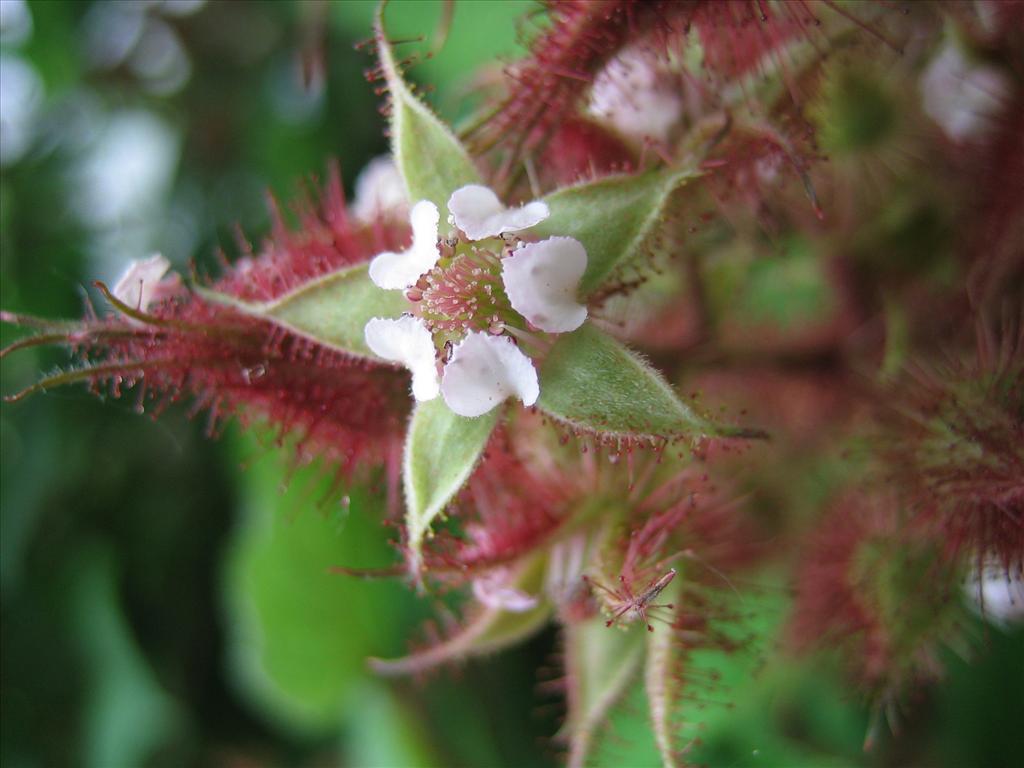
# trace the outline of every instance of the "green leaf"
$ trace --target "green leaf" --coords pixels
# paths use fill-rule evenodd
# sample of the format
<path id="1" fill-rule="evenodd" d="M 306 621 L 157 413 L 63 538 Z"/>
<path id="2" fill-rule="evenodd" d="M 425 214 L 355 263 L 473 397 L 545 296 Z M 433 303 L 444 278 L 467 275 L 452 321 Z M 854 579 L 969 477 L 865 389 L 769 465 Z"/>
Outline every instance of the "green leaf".
<path id="1" fill-rule="evenodd" d="M 76 578 L 72 593 L 76 641 L 88 674 L 87 697 L 82 705 L 84 745 L 76 761 L 81 765 L 100 768 L 149 764 L 160 749 L 181 741 L 184 722 L 176 704 L 162 688 L 135 640 L 119 600 L 115 554 L 104 544 L 86 542 L 73 565 Z"/>
<path id="2" fill-rule="evenodd" d="M 587 251 L 588 264 L 579 286 L 579 297 L 586 298 L 599 290 L 623 268 L 650 247 L 665 214 L 665 208 L 673 192 L 699 173 L 692 171 L 678 171 L 667 173 L 662 171 L 638 175 L 618 175 L 559 190 L 544 198 L 551 212 L 551 216 L 530 232 L 545 236 L 556 235 L 570 236 L 580 241 Z"/>
<path id="3" fill-rule="evenodd" d="M 570 768 L 580 768 L 586 764 L 594 742 L 595 733 L 604 723 L 611 709 L 622 696 L 635 676 L 643 656 L 645 630 L 639 624 L 626 630 L 606 627 L 604 621 L 599 617 L 588 621 L 566 625 L 567 696 L 569 709 L 563 732 L 569 743 L 569 756 L 567 762 Z"/>
<path id="4" fill-rule="evenodd" d="M 406 522 L 410 549 L 415 559 L 418 555 L 423 538 L 435 518 L 445 507 L 466 481 L 476 464 L 497 421 L 500 408 L 496 408 L 484 415 L 474 418 L 458 417 L 439 397 L 429 401 L 418 403 L 412 416 L 406 441 L 404 459 L 404 484 L 407 512 Z"/>
<path id="5" fill-rule="evenodd" d="M 429 766 L 443 765 L 444 761 L 435 749 L 436 737 L 427 727 L 426 718 L 395 691 L 389 690 L 382 681 L 368 679 L 353 696 L 359 703 L 347 714 L 344 735 L 340 742 L 341 765 L 356 766 Z"/>
<path id="6" fill-rule="evenodd" d="M 428 200 L 436 204 L 440 211 L 442 223 L 448 218 L 447 203 L 453 191 L 465 185 L 482 183 L 480 177 L 468 153 L 450 129 L 410 90 L 395 62 L 393 52 L 384 32 L 382 15 L 385 4 L 380 3 L 375 30 L 379 57 L 391 98 L 391 125 L 392 154 L 403 178 L 411 201 Z"/>
<path id="7" fill-rule="evenodd" d="M 445 663 L 490 654 L 515 644 L 539 631 L 547 622 L 552 612 L 551 603 L 541 596 L 536 607 L 524 612 L 512 612 L 497 608 L 484 608 L 453 636 L 438 644 L 411 655 L 393 660 L 371 659 L 371 667 L 380 674 L 390 676 L 416 674 Z M 546 560 L 545 556 L 535 556 L 519 566 L 510 581 L 512 586 L 528 594 L 534 595 L 542 592 Z"/>
<path id="8" fill-rule="evenodd" d="M 344 268 L 311 281 L 283 296 L 268 302 L 246 302 L 231 296 L 200 288 L 194 288 L 204 300 L 229 306 L 245 314 L 267 320 L 322 345 L 356 356 L 379 360 L 366 346 L 363 333 L 366 322 L 373 317 L 396 317 L 408 309 L 408 303 L 401 291 L 383 291 L 369 279 L 367 263 Z"/>
<path id="9" fill-rule="evenodd" d="M 553 418 L 572 427 L 615 439 L 668 439 L 709 435 L 728 437 L 748 437 L 763 436 L 754 431 L 716 425 L 697 414 L 681 401 L 663 377 L 624 345 L 588 323 L 573 333 L 561 336 L 551 349 L 541 369 L 538 408 Z"/>
<path id="10" fill-rule="evenodd" d="M 334 478 L 318 474 L 316 466 L 292 470 L 273 456 L 267 456 L 240 476 L 243 516 L 228 545 L 224 588 L 231 670 L 249 705 L 279 726 L 306 736 L 337 733 L 343 713 L 352 710 L 368 677 L 364 660 L 369 656 L 403 653 L 404 639 L 425 615 L 409 590 L 395 580 L 362 581 L 329 572 L 333 566 L 373 567 L 392 562 L 395 555 L 381 522 L 383 501 L 378 493 L 350 488 L 348 504 L 323 504 L 319 509 L 312 503 L 330 490 Z M 246 436 L 237 455 L 265 454 L 259 436 Z M 292 488 L 283 494 L 279 488 L 286 483 Z"/>

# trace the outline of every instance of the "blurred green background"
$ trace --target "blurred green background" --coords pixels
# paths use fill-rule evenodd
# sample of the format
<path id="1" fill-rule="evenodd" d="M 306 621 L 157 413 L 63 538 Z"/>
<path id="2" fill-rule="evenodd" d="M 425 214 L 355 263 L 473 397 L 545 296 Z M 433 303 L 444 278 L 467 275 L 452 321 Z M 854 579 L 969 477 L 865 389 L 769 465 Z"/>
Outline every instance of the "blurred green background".
<path id="1" fill-rule="evenodd" d="M 134 414 L 132 396 L 104 402 L 75 389 L 36 397 L 0 410 L 0 592 L 2 596 L 1 759 L 4 766 L 283 765 L 405 766 L 410 765 L 542 766 L 559 764 L 559 749 L 552 740 L 564 711 L 558 699 L 537 688 L 560 664 L 553 630 L 515 650 L 420 683 L 379 681 L 365 671 L 365 657 L 401 655 L 430 615 L 430 605 L 399 583 L 355 581 L 327 573 L 330 565 L 379 566 L 394 561 L 377 499 L 358 487 L 328 505 L 316 505 L 324 481 L 315 469 L 290 473 L 286 457 L 260 437 L 230 429 L 215 442 L 179 407 L 155 420 Z M 92 279 L 113 280 L 129 260 L 160 250 L 181 270 L 194 258 L 202 269 L 216 270 L 215 251 L 235 252 L 235 227 L 257 242 L 268 227 L 265 192 L 285 201 L 336 157 L 350 189 L 361 166 L 387 149 L 377 97 L 363 75 L 374 59 L 353 45 L 370 37 L 373 2 L 0 2 L 0 306 L 43 316 L 77 317 Z M 978 628 L 988 653 L 973 666 L 951 657 L 948 684 L 917 700 L 901 737 L 866 757 L 860 749 L 869 716 L 828 662 L 794 666 L 767 644 L 761 657 L 715 660 L 731 684 L 730 707 L 707 706 L 699 758 L 711 765 L 1013 765 L 1022 753 L 1023 634 Z M 517 54 L 517 22 L 535 3 L 459 2 L 445 49 L 413 70 L 448 117 L 465 114 L 467 79 L 478 66 Z M 622 710 L 597 758 L 605 765 L 658 765 L 640 704 Z M 433 35 L 442 15 L 441 2 L 392 2 L 388 12 L 393 36 Z M 2 362 L 2 392 L 9 394 L 67 358 L 58 350 L 20 352 Z M 17 336 L 5 325 L 3 344 Z"/>

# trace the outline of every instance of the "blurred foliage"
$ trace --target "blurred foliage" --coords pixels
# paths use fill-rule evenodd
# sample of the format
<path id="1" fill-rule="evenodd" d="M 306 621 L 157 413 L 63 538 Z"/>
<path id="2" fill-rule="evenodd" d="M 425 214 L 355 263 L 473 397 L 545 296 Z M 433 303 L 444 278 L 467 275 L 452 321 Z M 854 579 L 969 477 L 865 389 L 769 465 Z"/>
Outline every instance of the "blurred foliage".
<path id="1" fill-rule="evenodd" d="M 261 703 L 269 718 L 315 734 L 330 733 L 337 725 L 338 713 L 354 709 L 359 697 L 352 694 L 364 681 L 364 660 L 369 656 L 399 656 L 404 650 L 403 640 L 424 617 L 413 594 L 395 581 L 362 582 L 328 573 L 331 565 L 365 563 L 371 566 L 385 564 L 395 556 L 378 521 L 383 514 L 381 496 L 361 489 L 339 503 L 329 491 L 330 478 L 317 478 L 315 469 L 305 469 L 283 475 L 277 457 L 267 457 L 249 467 L 244 494 L 239 503 L 240 519 L 227 552 L 226 599 L 236 670 L 249 697 Z"/>
<path id="2" fill-rule="evenodd" d="M 134 414 L 130 398 L 106 403 L 71 389 L 0 410 L 0 707 L 0 761 L 4 766 L 273 765 L 554 765 L 561 751 L 551 740 L 563 715 L 557 699 L 538 706 L 536 669 L 557 661 L 556 640 L 550 632 L 515 650 L 424 683 L 375 680 L 364 668 L 367 655 L 400 655 L 430 606 L 396 582 L 365 583 L 327 572 L 331 565 L 382 566 L 395 558 L 378 521 L 383 505 L 378 479 L 317 504 L 330 481 L 311 468 L 294 472 L 263 438 L 230 433 L 217 443 L 179 407 L 154 422 Z M 91 2 L 40 0 L 29 3 L 30 33 L 0 41 L 8 73 L 15 59 L 36 74 L 30 141 L 20 156 L 5 160 L 0 179 L 0 306 L 51 317 L 77 315 L 91 279 L 111 279 L 129 257 L 160 249 L 181 269 L 193 258 L 199 270 L 215 270 L 217 249 L 237 254 L 236 228 L 255 240 L 269 227 L 264 192 L 288 201 L 302 182 L 339 157 L 349 189 L 358 169 L 387 147 L 376 96 L 364 76 L 374 59 L 352 45 L 368 38 L 375 2 Z M 900 735 L 867 756 L 859 748 L 869 721 L 862 703 L 851 699 L 834 665 L 797 666 L 778 649 L 707 660 L 717 679 L 698 709 L 696 758 L 713 766 L 857 765 L 1010 766 L 1023 754 L 1024 633 L 985 628 L 975 663 L 950 658 L 948 683 L 916 701 Z M 807 242 L 792 241 L 770 259 L 742 258 L 709 265 L 752 322 L 786 325 L 828 313 L 831 301 Z M 517 52 L 517 24 L 532 2 L 460 2 L 443 51 L 414 69 L 413 76 L 438 88 L 431 98 L 451 119 L 466 114 L 467 73 Z M 837 148 L 871 146 L 891 126 L 894 104 L 856 72 L 843 72 L 827 93 L 841 116 L 847 99 L 868 100 L 879 117 L 839 119 L 826 139 Z M 639 683 L 613 721 L 614 739 L 598 753 L 601 765 L 657 765 Z M 931 207 L 907 204 L 888 206 L 877 224 L 903 262 L 931 249 L 905 245 L 943 242 L 943 222 Z M 391 2 L 388 21 L 393 36 L 437 35 L 441 2 Z M 61 353 L 32 350 L 0 362 L 3 393 L 16 390 L 62 359 Z M 797 509 L 830 486 L 830 457 L 819 457 L 796 482 L 776 491 Z M 128 145 L 102 146 L 118 126 L 163 158 L 161 167 L 140 170 Z M 185 72 L 154 71 L 145 41 L 162 51 Z M 743 610 L 771 615 L 785 598 L 774 595 Z M 105 189 L 123 198 L 116 211 L 95 210 Z M 304 61 L 313 67 L 312 83 L 303 85 Z M 766 514 L 781 505 L 761 497 Z"/>

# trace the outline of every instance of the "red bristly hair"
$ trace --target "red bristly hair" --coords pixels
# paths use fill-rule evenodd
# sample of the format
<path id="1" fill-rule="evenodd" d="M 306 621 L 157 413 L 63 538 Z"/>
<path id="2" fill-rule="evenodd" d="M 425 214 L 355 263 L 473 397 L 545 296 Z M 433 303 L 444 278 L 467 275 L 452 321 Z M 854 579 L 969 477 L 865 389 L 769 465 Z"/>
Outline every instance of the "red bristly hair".
<path id="1" fill-rule="evenodd" d="M 876 723 L 868 732 L 865 748 L 870 748 L 881 714 L 886 715 L 892 728 L 896 726 L 899 706 L 911 685 L 936 679 L 943 672 L 938 652 L 944 646 L 955 646 L 963 639 L 960 571 L 943 553 L 941 545 L 904 513 L 896 494 L 886 491 L 856 489 L 843 494 L 806 541 L 796 577 L 796 598 L 786 634 L 793 652 L 839 651 L 850 675 L 875 709 Z"/>
<path id="2" fill-rule="evenodd" d="M 79 365 L 49 376 L 8 401 L 75 381 L 87 383 L 94 392 L 120 396 L 125 388 L 135 388 L 138 411 L 148 408 L 156 415 L 170 404 L 191 397 L 193 414 L 206 409 L 211 433 L 222 419 L 233 414 L 244 423 L 262 420 L 277 428 L 279 439 L 294 438 L 297 459 L 306 463 L 320 456 L 346 473 L 360 467 L 397 463 L 409 404 L 407 376 L 397 370 L 364 361 L 297 336 L 267 321 L 249 316 L 182 288 L 143 311 L 120 303 L 103 285 L 99 287 L 113 310 L 100 318 L 89 308 L 82 322 L 56 323 L 4 312 L 3 321 L 37 329 L 38 333 L 11 344 L 2 354 L 40 344 L 65 344 L 79 357 Z M 243 300 L 270 300 L 333 270 L 365 261 L 381 250 L 398 246 L 407 235 L 404 226 L 382 221 L 359 226 L 348 218 L 337 170 L 332 168 L 318 212 L 307 200 L 298 207 L 300 226 L 290 230 L 275 212 L 273 233 L 257 255 L 246 255 L 209 288 Z"/>
<path id="3" fill-rule="evenodd" d="M 508 564 L 536 549 L 564 522 L 581 495 L 558 466 L 525 461 L 516 451 L 506 429 L 501 429 L 493 435 L 485 453 L 485 457 L 449 511 L 461 529 L 461 536 L 441 530 L 424 545 L 424 560 L 427 570 L 443 578 L 447 575 L 457 575 L 457 581 L 473 577 L 487 569 Z"/>
<path id="4" fill-rule="evenodd" d="M 883 430 L 876 446 L 883 475 L 898 490 L 915 519 L 932 530 L 952 556 L 972 564 L 989 556 L 1008 571 L 1024 567 L 1024 317 L 1007 317 L 998 332 L 987 322 L 977 323 L 977 353 L 973 363 L 954 359 L 944 364 L 919 364 L 895 386 L 882 411 Z"/>
<path id="5" fill-rule="evenodd" d="M 815 42 L 823 14 L 843 18 L 891 46 L 875 28 L 829 0 L 804 0 L 774 3 L 763 0 L 566 0 L 546 4 L 549 23 L 528 43 L 531 55 L 507 68 L 508 92 L 491 114 L 471 128 L 468 136 L 473 153 L 481 156 L 496 152 L 499 163 L 492 182 L 506 186 L 522 159 L 537 154 L 566 124 L 576 118 L 583 98 L 604 65 L 628 45 L 642 45 L 660 57 L 681 51 L 692 28 L 698 29 L 705 52 L 704 69 L 718 81 L 734 80 L 756 69 L 765 60 L 773 56 L 785 78 L 787 63 L 781 48 L 798 38 Z M 602 146 L 594 144 L 591 164 L 597 167 L 608 163 L 596 153 Z"/>

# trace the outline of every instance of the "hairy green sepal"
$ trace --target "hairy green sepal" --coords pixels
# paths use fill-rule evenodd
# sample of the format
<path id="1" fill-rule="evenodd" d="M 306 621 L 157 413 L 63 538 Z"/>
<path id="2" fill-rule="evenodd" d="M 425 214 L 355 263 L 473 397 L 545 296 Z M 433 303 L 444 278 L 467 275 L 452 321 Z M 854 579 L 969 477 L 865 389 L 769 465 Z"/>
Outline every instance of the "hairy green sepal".
<path id="1" fill-rule="evenodd" d="M 230 306 L 245 314 L 270 321 L 296 334 L 320 344 L 355 356 L 378 360 L 365 344 L 364 328 L 368 320 L 375 317 L 396 317 L 409 308 L 402 292 L 381 290 L 369 278 L 367 264 L 342 269 L 311 281 L 277 299 L 267 302 L 247 302 L 228 295 L 201 288 L 194 289 L 205 300 Z"/>
<path id="2" fill-rule="evenodd" d="M 410 90 L 395 62 L 393 52 L 385 36 L 382 18 L 384 3 L 378 9 L 376 24 L 376 36 L 379 59 L 391 97 L 390 125 L 393 157 L 404 180 L 410 201 L 428 200 L 436 204 L 441 213 L 442 222 L 448 217 L 447 202 L 453 191 L 465 185 L 481 183 L 480 177 L 468 153 L 448 127 Z"/>
<path id="3" fill-rule="evenodd" d="M 700 416 L 683 403 L 662 376 L 635 353 L 607 334 L 586 323 L 575 332 L 561 336 L 552 348 L 540 372 L 540 395 L 537 406 L 550 417 L 571 427 L 615 440 L 696 438 L 707 435 L 726 436 L 753 436 L 736 429 L 717 425 Z"/>
<path id="4" fill-rule="evenodd" d="M 473 470 L 497 421 L 500 409 L 495 409 L 479 417 L 468 418 L 457 415 L 439 397 L 429 401 L 418 403 L 412 417 L 405 445 L 403 476 L 406 501 L 406 524 L 413 561 L 417 561 L 422 542 L 431 524 L 463 485 Z"/>
<path id="5" fill-rule="evenodd" d="M 587 251 L 588 262 L 578 290 L 579 298 L 585 299 L 599 291 L 650 247 L 659 227 L 663 222 L 667 202 L 674 191 L 699 174 L 691 171 L 677 171 L 669 173 L 661 171 L 638 175 L 617 175 L 559 190 L 543 198 L 550 210 L 551 216 L 530 232 L 539 236 L 570 236 L 580 241 Z"/>

